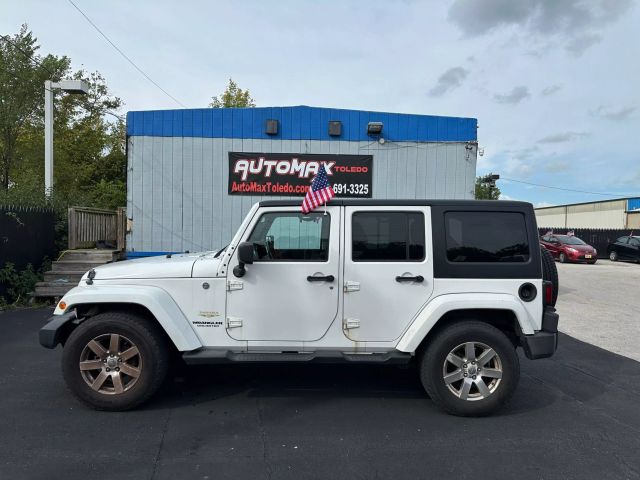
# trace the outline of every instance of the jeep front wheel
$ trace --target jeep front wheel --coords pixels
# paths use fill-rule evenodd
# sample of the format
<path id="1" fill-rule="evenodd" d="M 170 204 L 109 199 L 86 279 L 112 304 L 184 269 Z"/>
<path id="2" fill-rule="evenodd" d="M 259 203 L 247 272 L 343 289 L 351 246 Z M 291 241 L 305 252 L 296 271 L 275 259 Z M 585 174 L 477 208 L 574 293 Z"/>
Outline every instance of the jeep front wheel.
<path id="1" fill-rule="evenodd" d="M 168 350 L 164 336 L 155 325 L 143 318 L 124 312 L 105 312 L 82 322 L 70 335 L 63 351 L 62 364 L 64 379 L 72 393 L 83 402 L 96 409 L 118 411 L 134 408 L 150 398 L 158 389 L 166 377 L 168 366 Z"/>
<path id="2" fill-rule="evenodd" d="M 491 414 L 505 403 L 513 394 L 519 379 L 519 362 L 514 346 L 505 334 L 491 325 L 476 321 L 466 321 L 450 325 L 439 332 L 430 341 L 422 356 L 420 364 L 420 373 L 422 384 L 434 403 L 449 413 L 464 416 L 481 416 Z"/>

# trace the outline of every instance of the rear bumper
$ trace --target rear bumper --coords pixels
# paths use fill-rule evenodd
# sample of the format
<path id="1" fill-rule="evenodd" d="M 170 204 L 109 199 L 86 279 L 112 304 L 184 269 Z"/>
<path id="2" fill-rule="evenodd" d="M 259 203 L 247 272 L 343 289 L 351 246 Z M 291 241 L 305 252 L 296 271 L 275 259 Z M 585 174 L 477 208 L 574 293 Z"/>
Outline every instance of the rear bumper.
<path id="1" fill-rule="evenodd" d="M 577 256 L 569 257 L 568 259 L 569 261 L 578 262 L 594 262 L 597 260 L 597 256 L 593 255 L 589 258 L 588 258 L 584 255 L 575 255 Z"/>
<path id="2" fill-rule="evenodd" d="M 523 335 L 521 338 L 521 343 L 527 358 L 534 360 L 535 359 L 547 358 L 553 355 L 557 349 L 558 339 L 558 332 L 557 328 L 559 316 L 553 307 L 547 306 L 544 311 L 541 330 L 531 335 Z"/>
<path id="3" fill-rule="evenodd" d="M 51 317 L 43 327 L 39 330 L 39 341 L 42 346 L 48 348 L 53 349 L 67 337 L 70 329 L 71 329 L 75 326 L 73 322 L 77 319 L 75 310 L 60 315 L 55 315 Z"/>

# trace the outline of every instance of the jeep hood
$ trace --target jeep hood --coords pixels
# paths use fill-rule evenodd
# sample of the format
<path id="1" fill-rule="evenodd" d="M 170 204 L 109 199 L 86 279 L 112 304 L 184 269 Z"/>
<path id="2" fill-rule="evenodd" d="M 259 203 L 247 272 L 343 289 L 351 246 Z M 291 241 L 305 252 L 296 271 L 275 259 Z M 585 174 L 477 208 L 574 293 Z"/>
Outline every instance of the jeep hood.
<path id="1" fill-rule="evenodd" d="M 165 255 L 123 261 L 106 264 L 95 268 L 95 280 L 132 279 L 167 278 L 187 278 L 191 277 L 194 263 L 199 259 L 207 256 L 207 260 L 215 262 L 220 260 L 213 258 L 214 252 L 200 252 L 202 253 L 178 254 L 174 254 L 169 257 Z M 88 271 L 82 278 L 81 282 L 84 282 L 88 277 Z"/>

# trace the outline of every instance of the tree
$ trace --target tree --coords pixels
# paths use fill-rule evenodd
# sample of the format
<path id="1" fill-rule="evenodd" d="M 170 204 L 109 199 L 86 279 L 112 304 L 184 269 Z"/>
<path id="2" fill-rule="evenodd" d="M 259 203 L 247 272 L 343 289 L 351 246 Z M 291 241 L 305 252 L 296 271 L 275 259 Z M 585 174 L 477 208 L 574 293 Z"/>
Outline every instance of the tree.
<path id="1" fill-rule="evenodd" d="M 0 188 L 6 192 L 10 184 L 10 172 L 19 160 L 16 150 L 19 136 L 26 123 L 42 113 L 43 107 L 43 92 L 45 80 L 59 81 L 69 69 L 70 61 L 66 56 L 60 57 L 49 55 L 42 57 L 36 53 L 39 48 L 37 41 L 26 25 L 22 25 L 20 31 L 12 37 L 0 35 Z"/>
<path id="2" fill-rule="evenodd" d="M 224 92 L 219 97 L 217 96 L 212 97 L 212 101 L 209 105 L 209 107 L 214 108 L 246 107 L 255 107 L 255 101 L 251 96 L 249 90 L 243 90 L 230 78 L 227 86 Z"/>
<path id="3" fill-rule="evenodd" d="M 54 202 L 63 210 L 70 204 L 103 208 L 114 208 L 126 204 L 126 181 L 125 128 L 124 121 L 112 112 L 122 106 L 122 101 L 109 93 L 105 80 L 99 72 L 89 74 L 81 70 L 71 76 L 76 79 L 86 79 L 89 84 L 89 93 L 85 95 L 68 95 L 56 92 L 54 131 Z M 19 135 L 15 151 L 21 162 L 9 170 L 11 185 L 8 194 L 10 203 L 42 203 L 44 188 L 43 136 L 44 130 L 43 116 L 37 115 L 24 125 Z"/>
<path id="4" fill-rule="evenodd" d="M 491 179 L 492 174 L 485 176 L 477 176 L 475 184 L 475 199 L 498 200 L 500 196 L 501 192 L 499 188 L 495 184 L 495 179 Z"/>

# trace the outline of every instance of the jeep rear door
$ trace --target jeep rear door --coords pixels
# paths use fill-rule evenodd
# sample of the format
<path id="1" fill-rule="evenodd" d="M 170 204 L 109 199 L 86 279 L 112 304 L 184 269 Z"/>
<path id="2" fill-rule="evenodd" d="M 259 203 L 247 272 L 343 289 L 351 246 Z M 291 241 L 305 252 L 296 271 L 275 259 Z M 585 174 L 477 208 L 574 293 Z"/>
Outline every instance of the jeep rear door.
<path id="1" fill-rule="evenodd" d="M 344 333 L 350 340 L 372 342 L 392 341 L 398 338 L 429 299 L 433 288 L 433 276 L 430 207 L 424 206 L 395 207 L 391 206 L 345 206 L 344 288 L 343 323 Z"/>

